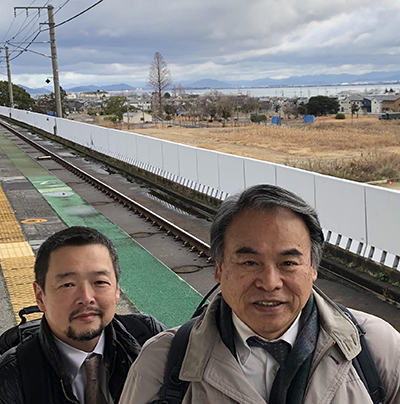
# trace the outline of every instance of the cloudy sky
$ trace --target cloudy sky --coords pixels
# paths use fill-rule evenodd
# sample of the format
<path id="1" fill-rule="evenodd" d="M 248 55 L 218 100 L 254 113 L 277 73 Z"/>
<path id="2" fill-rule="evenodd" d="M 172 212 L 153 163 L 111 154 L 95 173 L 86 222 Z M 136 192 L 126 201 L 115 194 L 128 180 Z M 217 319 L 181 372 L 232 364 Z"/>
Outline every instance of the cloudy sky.
<path id="1" fill-rule="evenodd" d="M 225 81 L 249 80 L 267 77 L 281 78 L 311 74 L 342 73 L 360 74 L 375 71 L 400 71 L 400 37 L 398 28 L 400 19 L 400 0 L 189 0 L 103 0 L 90 10 L 56 28 L 58 59 L 61 85 L 65 88 L 82 84 L 106 85 L 123 82 L 135 86 L 145 86 L 150 64 L 157 50 L 163 55 L 170 69 L 175 84 L 210 78 Z M 56 25 L 66 21 L 98 2 L 98 0 L 13 0 L 0 0 L 0 80 L 7 80 L 4 45 L 8 41 L 13 82 L 31 87 L 44 87 L 46 78 L 52 76 L 50 49 L 47 25 L 47 9 L 42 10 L 39 17 L 37 10 L 17 10 L 14 17 L 14 7 L 38 7 L 53 4 Z M 39 34 L 27 51 L 20 52 L 27 44 Z"/>

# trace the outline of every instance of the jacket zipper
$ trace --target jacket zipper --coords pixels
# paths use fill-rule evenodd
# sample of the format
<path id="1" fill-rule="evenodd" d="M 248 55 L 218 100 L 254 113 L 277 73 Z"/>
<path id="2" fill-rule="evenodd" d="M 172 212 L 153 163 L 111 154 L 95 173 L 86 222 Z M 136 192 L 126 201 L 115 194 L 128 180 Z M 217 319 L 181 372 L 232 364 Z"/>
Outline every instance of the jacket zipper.
<path id="1" fill-rule="evenodd" d="M 302 401 L 302 404 L 304 404 L 309 388 L 311 379 L 317 368 L 319 364 L 325 357 L 328 351 L 336 344 L 335 341 L 332 341 L 331 343 L 320 356 L 319 360 L 316 362 L 308 378 L 308 382 L 306 388 Z"/>
<path id="2" fill-rule="evenodd" d="M 60 380 L 61 385 L 65 398 L 72 403 L 79 404 L 80 404 L 80 403 L 74 400 L 72 400 L 67 396 L 64 386 L 63 380 Z"/>

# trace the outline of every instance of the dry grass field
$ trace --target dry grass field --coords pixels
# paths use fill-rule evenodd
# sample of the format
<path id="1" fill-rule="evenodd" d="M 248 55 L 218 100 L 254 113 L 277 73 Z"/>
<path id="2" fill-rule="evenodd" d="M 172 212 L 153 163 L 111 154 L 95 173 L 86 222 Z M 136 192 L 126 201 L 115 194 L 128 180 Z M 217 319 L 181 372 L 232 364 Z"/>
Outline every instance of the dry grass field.
<path id="1" fill-rule="evenodd" d="M 378 120 L 377 116 L 360 116 L 352 120 L 350 116 L 346 116 L 346 120 L 336 120 L 331 117 L 317 118 L 315 123 L 306 125 L 292 120 L 285 122 L 283 126 L 261 125 L 253 125 L 241 127 L 209 128 L 194 128 L 168 127 L 164 125 L 145 129 L 133 127 L 132 132 L 193 146 L 297 167 L 359 181 L 368 181 L 400 178 L 400 121 L 383 122 Z"/>

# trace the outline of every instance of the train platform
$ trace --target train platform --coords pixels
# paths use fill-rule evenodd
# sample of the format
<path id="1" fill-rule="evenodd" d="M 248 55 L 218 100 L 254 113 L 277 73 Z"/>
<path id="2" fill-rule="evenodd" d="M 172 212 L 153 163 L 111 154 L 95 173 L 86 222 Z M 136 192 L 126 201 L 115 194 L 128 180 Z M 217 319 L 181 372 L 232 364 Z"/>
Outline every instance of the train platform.
<path id="1" fill-rule="evenodd" d="M 68 226 L 76 225 L 93 227 L 105 234 L 114 242 L 118 251 L 122 272 L 120 286 L 123 293 L 123 299 L 116 311 L 122 312 L 138 310 L 153 315 L 169 327 L 181 324 L 189 318 L 201 299 L 201 295 L 135 241 L 131 237 L 85 201 L 68 186 L 44 168 L 21 148 L 17 146 L 6 137 L 4 129 L 0 129 L 0 298 L 2 302 L 0 313 L 0 333 L 16 323 L 20 308 L 35 304 L 32 284 L 35 253 L 43 241 L 52 234 Z"/>

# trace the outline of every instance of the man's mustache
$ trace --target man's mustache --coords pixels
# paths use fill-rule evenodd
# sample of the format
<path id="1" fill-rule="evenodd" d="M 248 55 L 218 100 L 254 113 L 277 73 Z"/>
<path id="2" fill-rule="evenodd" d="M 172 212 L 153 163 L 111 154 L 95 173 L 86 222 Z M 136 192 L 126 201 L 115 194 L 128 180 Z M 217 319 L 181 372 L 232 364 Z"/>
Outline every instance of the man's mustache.
<path id="1" fill-rule="evenodd" d="M 103 311 L 100 309 L 96 307 L 92 307 L 94 308 L 87 308 L 74 310 L 74 311 L 70 313 L 69 318 L 70 323 L 75 317 L 76 317 L 83 314 L 94 314 L 99 315 L 102 319 L 103 315 Z"/>

